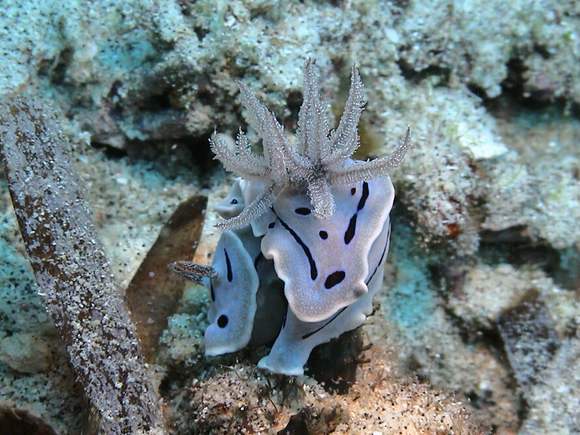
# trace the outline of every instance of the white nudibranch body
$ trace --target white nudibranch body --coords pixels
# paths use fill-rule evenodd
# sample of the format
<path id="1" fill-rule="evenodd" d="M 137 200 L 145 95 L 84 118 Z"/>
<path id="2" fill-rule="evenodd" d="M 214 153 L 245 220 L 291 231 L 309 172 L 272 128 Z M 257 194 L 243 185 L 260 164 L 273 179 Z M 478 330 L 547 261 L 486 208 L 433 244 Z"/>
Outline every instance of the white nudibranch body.
<path id="1" fill-rule="evenodd" d="M 217 133 L 211 139 L 212 150 L 227 169 L 239 175 L 226 199 L 216 209 L 224 219 L 218 226 L 224 230 L 215 252 L 212 268 L 181 262 L 172 264 L 174 270 L 191 279 L 207 280 L 211 293 L 210 324 L 205 333 L 206 355 L 216 355 L 236 351 L 250 344 L 274 343 L 269 354 L 260 360 L 258 367 L 286 375 L 301 375 L 313 348 L 361 325 L 372 310 L 372 298 L 382 287 L 384 263 L 388 252 L 390 233 L 389 215 L 394 199 L 394 188 L 386 172 L 399 164 L 409 146 L 409 132 L 393 154 L 370 161 L 353 160 L 352 155 L 359 145 L 357 126 L 365 103 L 364 89 L 357 68 L 352 69 L 351 86 L 344 112 L 336 129 L 331 131 L 326 103 L 321 100 L 318 73 L 312 61 L 306 61 L 304 77 L 304 100 L 299 113 L 297 141 L 291 145 L 273 114 L 244 86 L 240 84 L 242 101 L 251 116 L 250 122 L 263 141 L 263 156 L 254 153 L 245 135 L 240 131 L 236 143 Z"/>

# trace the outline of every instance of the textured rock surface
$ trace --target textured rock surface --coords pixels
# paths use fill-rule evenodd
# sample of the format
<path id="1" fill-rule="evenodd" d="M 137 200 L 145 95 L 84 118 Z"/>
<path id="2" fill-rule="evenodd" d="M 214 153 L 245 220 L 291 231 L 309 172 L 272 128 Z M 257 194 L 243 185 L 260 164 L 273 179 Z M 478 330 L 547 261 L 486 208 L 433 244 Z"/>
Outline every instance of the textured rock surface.
<path id="1" fill-rule="evenodd" d="M 571 433 L 578 424 L 573 397 L 578 397 L 577 360 L 579 322 L 580 174 L 578 105 L 580 101 L 580 9 L 576 1 L 472 1 L 314 2 L 247 0 L 230 1 L 19 1 L 7 0 L 0 15 L 0 99 L 21 92 L 35 93 L 61 107 L 67 117 L 62 129 L 75 141 L 75 162 L 115 277 L 125 288 L 154 241 L 163 224 L 182 200 L 201 190 L 209 196 L 209 211 L 195 262 L 210 263 L 216 236 L 212 204 L 224 197 L 229 180 L 209 162 L 207 139 L 217 125 L 222 132 L 235 131 L 247 114 L 240 110 L 236 80 L 244 80 L 290 129 L 294 129 L 300 101 L 302 67 L 306 56 L 315 57 L 325 79 L 324 93 L 338 115 L 347 90 L 351 63 L 358 62 L 370 98 L 362 120 L 360 158 L 389 152 L 410 124 L 415 145 L 400 170 L 392 175 L 397 193 L 393 226 L 393 263 L 387 271 L 381 306 L 366 329 L 373 343 L 394 346 L 402 372 L 452 391 L 498 431 Z M 29 374 L 18 373 L 5 362 L 16 356 L 8 345 L 0 347 L 0 401 L 14 403 L 48 420 L 59 432 L 79 433 L 81 407 L 59 346 L 23 253 L 4 182 L 0 179 L 0 344 L 33 337 L 20 362 L 47 346 L 56 351 L 47 364 L 28 366 Z M 205 297 L 200 288 L 188 290 L 162 339 L 161 365 L 167 369 L 163 391 L 173 407 L 198 376 L 201 386 L 232 378 L 232 374 L 211 372 L 217 366 L 253 359 L 253 353 L 243 353 L 221 360 L 203 361 L 200 335 L 205 325 Z M 515 374 L 497 325 L 502 313 L 518 305 L 533 289 L 550 315 L 560 346 L 543 368 L 542 378 L 520 399 Z M 295 428 L 312 424 L 305 411 L 292 419 Z M 261 381 L 248 381 L 249 391 L 257 391 Z M 189 408 L 199 419 L 204 409 Z M 363 376 L 356 388 L 366 388 Z"/>
<path id="2" fill-rule="evenodd" d="M 172 404 L 178 411 L 175 415 L 175 433 L 186 433 L 193 422 L 201 433 L 223 433 L 242 432 L 257 433 L 265 431 L 273 433 L 332 433 L 336 434 L 381 432 L 386 433 L 426 433 L 451 432 L 461 434 L 473 434 L 484 433 L 467 410 L 451 395 L 432 390 L 420 383 L 401 383 L 393 373 L 386 353 L 376 348 L 359 356 L 363 362 L 355 371 L 358 382 L 341 395 L 326 391 L 324 385 L 309 377 L 294 379 L 258 373 L 252 368 L 242 364 L 221 368 L 203 378 L 190 380 L 188 392 L 172 398 Z"/>
<path id="3" fill-rule="evenodd" d="M 542 432 L 569 433 L 580 426 L 580 418 L 577 411 L 580 404 L 580 377 L 577 368 L 580 361 L 580 351 L 577 339 L 565 341 L 548 367 L 542 374 L 542 378 L 527 395 L 527 399 L 530 405 L 530 412 L 523 424 L 521 434 L 532 434 Z"/>

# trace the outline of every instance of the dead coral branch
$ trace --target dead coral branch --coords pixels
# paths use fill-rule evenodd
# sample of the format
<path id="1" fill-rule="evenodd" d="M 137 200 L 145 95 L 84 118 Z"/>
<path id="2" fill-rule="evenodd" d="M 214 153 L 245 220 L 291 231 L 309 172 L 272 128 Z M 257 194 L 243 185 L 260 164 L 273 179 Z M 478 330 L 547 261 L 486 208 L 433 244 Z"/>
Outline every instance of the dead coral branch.
<path id="1" fill-rule="evenodd" d="M 0 142 L 14 208 L 29 257 L 48 309 L 65 344 L 74 370 L 89 400 L 100 415 L 100 434 L 163 434 L 159 399 L 151 383 L 140 350 L 134 327 L 131 322 L 121 294 L 114 282 L 108 261 L 97 238 L 90 211 L 81 196 L 81 185 L 77 179 L 69 159 L 69 145 L 60 132 L 54 114 L 50 113 L 36 100 L 18 98 L 0 107 Z"/>

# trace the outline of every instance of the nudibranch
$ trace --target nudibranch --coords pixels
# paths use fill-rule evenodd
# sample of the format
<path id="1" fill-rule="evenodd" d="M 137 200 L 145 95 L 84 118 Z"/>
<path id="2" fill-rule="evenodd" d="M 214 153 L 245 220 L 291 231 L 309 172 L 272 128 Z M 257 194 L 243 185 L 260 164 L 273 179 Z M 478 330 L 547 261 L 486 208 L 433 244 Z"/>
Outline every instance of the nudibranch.
<path id="1" fill-rule="evenodd" d="M 328 106 L 320 94 L 319 74 L 313 62 L 305 63 L 303 101 L 298 117 L 298 130 L 294 141 L 290 141 L 279 122 L 245 85 L 240 84 L 241 101 L 250 116 L 250 123 L 262 140 L 262 155 L 254 152 L 246 135 L 240 131 L 235 142 L 225 135 L 214 134 L 210 141 L 211 148 L 226 169 L 238 175 L 229 194 L 216 210 L 223 219 L 218 225 L 223 231 L 217 245 L 211 268 L 184 261 L 172 263 L 172 269 L 186 277 L 208 285 L 211 297 L 211 305 L 208 313 L 210 324 L 205 333 L 205 354 L 212 356 L 236 351 L 250 344 L 273 344 L 270 353 L 259 361 L 258 366 L 271 372 L 289 375 L 301 375 L 313 348 L 361 325 L 371 311 L 373 297 L 382 287 L 384 264 L 388 253 L 390 234 L 389 214 L 394 200 L 394 189 L 387 172 L 400 163 L 410 145 L 409 130 L 393 154 L 368 161 L 353 160 L 352 155 L 359 145 L 358 123 L 366 101 L 363 85 L 357 67 L 352 69 L 350 90 L 343 114 L 337 127 L 331 131 Z"/>

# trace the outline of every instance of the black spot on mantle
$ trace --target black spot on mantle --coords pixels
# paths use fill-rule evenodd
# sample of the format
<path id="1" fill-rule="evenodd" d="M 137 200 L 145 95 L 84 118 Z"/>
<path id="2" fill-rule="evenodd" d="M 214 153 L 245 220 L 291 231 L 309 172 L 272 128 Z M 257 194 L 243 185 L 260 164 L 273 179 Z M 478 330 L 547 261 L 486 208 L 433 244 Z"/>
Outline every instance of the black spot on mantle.
<path id="1" fill-rule="evenodd" d="M 324 285 L 326 289 L 329 289 L 339 284 L 344 280 L 345 276 L 345 272 L 343 271 L 335 271 L 326 278 L 325 283 Z"/>
<path id="2" fill-rule="evenodd" d="M 217 323 L 218 327 L 223 328 L 225 328 L 227 325 L 229 321 L 228 317 L 226 315 L 222 315 L 217 319 Z"/>
<path id="3" fill-rule="evenodd" d="M 274 209 L 272 209 L 276 215 L 281 224 L 290 234 L 294 239 L 302 248 L 306 256 L 309 263 L 311 279 L 314 281 L 318 275 L 317 267 L 313 257 L 309 248 L 302 240 L 297 233 L 282 220 L 278 215 Z"/>
<path id="4" fill-rule="evenodd" d="M 233 278 L 233 273 L 231 264 L 229 256 L 227 251 L 224 247 L 224 252 L 225 256 L 227 271 L 227 278 L 228 282 L 232 282 Z"/>
<path id="5" fill-rule="evenodd" d="M 367 200 L 369 196 L 369 186 L 367 181 L 363 182 L 363 187 L 361 197 L 357 206 L 357 210 L 350 219 L 349 224 L 346 231 L 344 235 L 344 241 L 347 245 L 351 242 L 354 237 L 356 233 L 356 227 L 358 212 L 362 210 L 365 206 Z"/>

